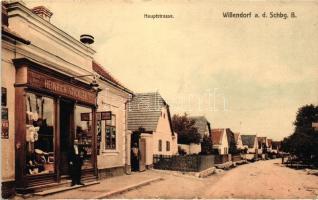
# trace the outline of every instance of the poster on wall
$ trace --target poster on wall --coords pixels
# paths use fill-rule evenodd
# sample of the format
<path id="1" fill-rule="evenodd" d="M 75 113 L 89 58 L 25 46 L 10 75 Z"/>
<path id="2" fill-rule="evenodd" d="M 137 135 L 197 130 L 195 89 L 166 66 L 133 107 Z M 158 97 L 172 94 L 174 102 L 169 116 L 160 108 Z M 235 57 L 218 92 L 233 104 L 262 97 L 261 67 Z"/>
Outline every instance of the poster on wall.
<path id="1" fill-rule="evenodd" d="M 2 116 L 1 119 L 4 120 L 8 120 L 8 108 L 4 107 L 2 107 L 1 116 Z"/>
<path id="2" fill-rule="evenodd" d="M 3 106 L 7 106 L 7 89 L 3 87 L 1 87 L 1 105 Z"/>
<path id="3" fill-rule="evenodd" d="M 1 138 L 4 139 L 8 139 L 9 137 L 9 124 L 8 120 L 2 120 L 2 125 Z"/>

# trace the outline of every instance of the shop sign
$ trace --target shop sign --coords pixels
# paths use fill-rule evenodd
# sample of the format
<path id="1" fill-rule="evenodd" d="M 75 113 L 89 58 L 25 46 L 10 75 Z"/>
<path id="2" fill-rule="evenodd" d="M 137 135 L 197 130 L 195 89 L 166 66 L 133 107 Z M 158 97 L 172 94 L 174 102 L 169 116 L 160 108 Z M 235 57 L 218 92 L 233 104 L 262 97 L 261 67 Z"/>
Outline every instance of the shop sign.
<path id="1" fill-rule="evenodd" d="M 92 113 L 81 113 L 81 121 L 90 121 L 90 114 Z"/>
<path id="2" fill-rule="evenodd" d="M 7 106 L 7 88 L 1 87 L 1 105 L 3 106 Z"/>
<path id="3" fill-rule="evenodd" d="M 96 104 L 96 93 L 92 91 L 73 85 L 65 81 L 52 77 L 49 76 L 45 74 L 28 69 L 28 84 L 31 86 L 42 89 L 45 89 L 53 93 L 73 99 L 92 104 Z"/>
<path id="4" fill-rule="evenodd" d="M 103 120 L 111 120 L 112 114 L 112 112 L 110 111 L 106 111 L 102 112 L 98 112 L 96 113 L 96 117 L 98 121 Z"/>
<path id="5" fill-rule="evenodd" d="M 4 139 L 8 139 L 9 137 L 9 124 L 8 120 L 3 120 L 2 118 L 2 125 L 1 138 Z"/>
<path id="6" fill-rule="evenodd" d="M 101 120 L 111 120 L 112 115 L 111 111 L 107 111 L 105 112 L 101 112 Z"/>

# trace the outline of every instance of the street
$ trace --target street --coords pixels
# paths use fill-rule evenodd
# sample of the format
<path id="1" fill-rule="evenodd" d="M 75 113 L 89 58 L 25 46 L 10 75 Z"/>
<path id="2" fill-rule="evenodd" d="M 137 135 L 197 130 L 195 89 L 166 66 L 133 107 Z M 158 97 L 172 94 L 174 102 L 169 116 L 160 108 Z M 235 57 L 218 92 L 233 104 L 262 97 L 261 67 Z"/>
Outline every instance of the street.
<path id="1" fill-rule="evenodd" d="M 180 175 L 176 175 L 154 171 L 143 172 L 143 173 L 160 174 L 165 180 L 148 185 L 116 196 L 112 196 L 111 198 L 318 198 L 318 177 L 313 175 L 307 175 L 304 170 L 298 170 L 290 169 L 280 165 L 281 159 L 276 159 L 274 160 L 260 161 L 236 167 L 236 168 L 213 175 L 207 178 L 201 179 L 193 177 Z"/>

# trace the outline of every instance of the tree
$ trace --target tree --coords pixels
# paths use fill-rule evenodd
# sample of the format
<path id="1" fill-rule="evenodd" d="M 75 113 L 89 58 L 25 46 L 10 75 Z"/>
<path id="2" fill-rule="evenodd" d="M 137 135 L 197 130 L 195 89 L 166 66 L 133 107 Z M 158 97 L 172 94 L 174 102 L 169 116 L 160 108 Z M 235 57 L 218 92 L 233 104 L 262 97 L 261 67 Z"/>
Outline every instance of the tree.
<path id="1" fill-rule="evenodd" d="M 314 161 L 312 160 L 318 161 L 318 131 L 313 128 L 312 125 L 313 122 L 318 122 L 318 106 L 313 105 L 307 105 L 300 108 L 297 113 L 296 119 L 294 123 L 295 127 L 294 133 L 288 137 L 283 139 L 282 146 L 283 151 L 288 152 L 296 156 L 300 159 L 304 161 Z"/>
<path id="2" fill-rule="evenodd" d="M 178 143 L 181 144 L 189 144 L 191 143 L 200 144 L 201 140 L 201 136 L 198 132 L 197 128 L 194 127 L 194 125 L 195 121 L 189 118 L 187 114 L 185 112 L 184 115 L 174 115 L 172 118 L 172 127 L 174 131 L 178 133 Z"/>
<path id="3" fill-rule="evenodd" d="M 229 153 L 234 155 L 239 153 L 239 152 L 236 145 L 234 134 L 228 127 L 226 130 L 227 137 L 229 144 Z"/>
<path id="4" fill-rule="evenodd" d="M 203 140 L 201 144 L 201 154 L 204 155 L 208 155 L 213 153 L 213 148 L 212 141 L 211 137 L 207 136 L 208 135 L 204 135 Z"/>

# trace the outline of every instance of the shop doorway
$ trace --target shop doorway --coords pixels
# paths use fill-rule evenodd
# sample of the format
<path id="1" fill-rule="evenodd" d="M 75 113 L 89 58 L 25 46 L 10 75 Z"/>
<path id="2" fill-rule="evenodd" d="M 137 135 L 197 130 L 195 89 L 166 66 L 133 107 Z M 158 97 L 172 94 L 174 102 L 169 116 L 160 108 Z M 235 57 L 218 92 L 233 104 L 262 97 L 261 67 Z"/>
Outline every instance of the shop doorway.
<path id="1" fill-rule="evenodd" d="M 134 132 L 131 136 L 131 170 L 134 171 L 143 171 L 145 170 L 146 162 L 146 142 L 145 138 L 142 138 L 140 137 L 141 133 L 139 132 Z"/>
<path id="2" fill-rule="evenodd" d="M 60 155 L 60 174 L 63 175 L 68 175 L 69 173 L 69 162 L 68 160 L 69 150 L 73 144 L 72 143 L 73 130 L 74 112 L 74 104 L 73 102 L 61 100 L 60 103 Z"/>

